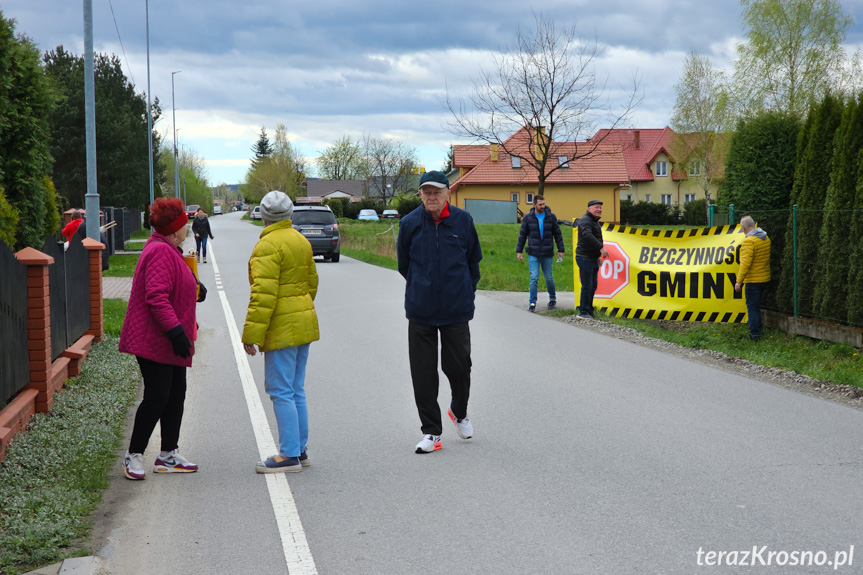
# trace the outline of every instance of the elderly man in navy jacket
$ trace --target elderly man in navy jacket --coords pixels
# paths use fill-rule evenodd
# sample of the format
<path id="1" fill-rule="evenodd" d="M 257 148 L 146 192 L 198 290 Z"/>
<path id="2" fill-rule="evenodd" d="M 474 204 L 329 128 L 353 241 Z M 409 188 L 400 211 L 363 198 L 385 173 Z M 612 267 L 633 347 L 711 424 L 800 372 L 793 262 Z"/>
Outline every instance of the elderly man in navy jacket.
<path id="1" fill-rule="evenodd" d="M 534 312 L 536 307 L 539 273 L 541 267 L 545 278 L 549 299 L 547 306 L 549 310 L 556 308 L 556 292 L 552 269 L 555 244 L 557 248 L 558 261 L 562 260 L 565 248 L 561 230 L 557 218 L 546 205 L 543 195 L 535 195 L 534 200 L 534 207 L 523 218 L 516 249 L 516 254 L 519 261 L 523 261 L 523 253 L 526 240 L 529 259 L 530 287 L 529 298 L 529 311 Z"/>
<path id="2" fill-rule="evenodd" d="M 479 263 L 482 258 L 480 243 L 470 213 L 449 204 L 449 181 L 443 173 L 431 170 L 422 176 L 419 189 L 423 205 L 401 219 L 397 245 L 398 270 L 406 280 L 405 304 L 406 316 L 409 321 L 409 356 L 415 399 L 421 422 L 423 437 L 416 447 L 416 453 L 429 453 L 441 449 L 442 419 L 437 401 L 439 384 L 438 371 L 438 337 L 440 337 L 441 366 L 450 383 L 452 399 L 448 413 L 460 438 L 469 439 L 473 431 L 467 412 L 470 388 L 471 346 L 468 322 L 473 319 L 475 291 L 480 278 Z"/>

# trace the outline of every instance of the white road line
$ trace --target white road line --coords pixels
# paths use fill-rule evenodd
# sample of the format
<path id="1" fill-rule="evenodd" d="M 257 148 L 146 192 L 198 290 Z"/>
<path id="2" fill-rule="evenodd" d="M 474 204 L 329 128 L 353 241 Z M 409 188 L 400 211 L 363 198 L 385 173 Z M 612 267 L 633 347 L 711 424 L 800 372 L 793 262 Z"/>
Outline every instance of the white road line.
<path id="1" fill-rule="evenodd" d="M 289 575 L 318 575 L 316 567 L 290 487 L 284 474 L 265 474 L 266 482 L 279 531 Z M 232 346 L 260 456 L 263 459 L 277 452 L 276 445 L 264 411 L 233 314 L 229 305 L 225 291 L 218 285 L 218 293 L 229 330 Z M 210 247 L 210 256 L 215 274 L 220 274 L 213 249 Z"/>

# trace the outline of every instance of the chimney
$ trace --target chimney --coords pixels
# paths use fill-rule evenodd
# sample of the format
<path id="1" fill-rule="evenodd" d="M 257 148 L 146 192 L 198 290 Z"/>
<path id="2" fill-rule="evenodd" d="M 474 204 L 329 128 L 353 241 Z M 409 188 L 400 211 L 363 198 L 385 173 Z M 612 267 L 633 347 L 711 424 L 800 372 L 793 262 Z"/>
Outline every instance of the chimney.
<path id="1" fill-rule="evenodd" d="M 634 146 L 637 150 L 641 148 L 640 141 L 640 130 L 635 130 L 634 133 Z"/>
<path id="2" fill-rule="evenodd" d="M 493 162 L 497 162 L 498 160 L 498 145 L 497 143 L 493 143 L 491 144 L 490 145 L 490 151 L 491 161 Z"/>
<path id="3" fill-rule="evenodd" d="M 544 148 L 545 141 L 546 135 L 544 126 L 538 126 L 535 133 L 535 157 L 541 161 L 545 153 Z"/>

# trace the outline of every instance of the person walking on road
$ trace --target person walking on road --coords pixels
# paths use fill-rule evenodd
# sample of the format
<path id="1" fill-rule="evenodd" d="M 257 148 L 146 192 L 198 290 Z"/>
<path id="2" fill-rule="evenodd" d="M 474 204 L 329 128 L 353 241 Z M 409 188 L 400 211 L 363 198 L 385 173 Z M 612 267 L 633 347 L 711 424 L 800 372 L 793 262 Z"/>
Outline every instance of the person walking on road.
<path id="1" fill-rule="evenodd" d="M 193 221 L 192 228 L 195 238 L 196 244 L 197 262 L 201 263 L 201 257 L 203 254 L 203 263 L 207 263 L 207 245 L 208 239 L 214 239 L 207 215 L 203 209 L 199 208 Z"/>
<path id="2" fill-rule="evenodd" d="M 157 422 L 161 422 L 161 451 L 155 462 L 155 473 L 188 473 L 197 471 L 199 466 L 190 462 L 177 451 L 186 391 L 186 369 L 192 365 L 196 324 L 197 280 L 183 258 L 181 246 L 186 237 L 188 220 L 182 201 L 177 198 L 158 198 L 150 208 L 150 221 L 155 230 L 145 244 L 134 274 L 128 307 L 119 342 L 119 351 L 136 356 L 144 380 L 144 396 L 136 414 L 129 448 L 124 458 L 125 476 L 132 480 L 144 480 L 143 455 Z"/>
<path id="3" fill-rule="evenodd" d="M 429 171 L 421 177 L 419 190 L 423 205 L 412 211 L 401 220 L 397 243 L 398 271 L 406 279 L 405 306 L 408 323 L 409 357 L 415 400 L 421 423 L 422 438 L 415 448 L 416 453 L 428 453 L 441 449 L 442 426 L 440 409 L 437 402 L 439 386 L 438 367 L 438 337 L 440 337 L 441 366 L 450 383 L 452 399 L 448 413 L 462 439 L 472 438 L 473 430 L 467 411 L 470 390 L 471 352 L 469 321 L 474 317 L 476 288 L 480 278 L 479 263 L 483 256 L 471 214 L 449 204 L 449 181 L 441 171 Z"/>
<path id="4" fill-rule="evenodd" d="M 556 292 L 552 269 L 555 243 L 557 247 L 557 257 L 560 262 L 564 254 L 565 248 L 561 231 L 557 218 L 546 205 L 544 197 L 540 195 L 534 195 L 534 207 L 523 218 L 516 249 L 517 259 L 522 262 L 526 239 L 530 277 L 529 311 L 534 312 L 536 307 L 540 267 L 544 275 L 549 297 L 547 307 L 550 311 L 556 307 Z"/>
<path id="5" fill-rule="evenodd" d="M 604 247 L 601 227 L 598 221 L 601 219 L 603 202 L 596 200 L 590 200 L 588 204 L 587 212 L 577 222 L 578 236 L 576 250 L 576 263 L 579 269 L 581 288 L 577 319 L 594 319 L 593 299 L 597 288 L 599 267 L 603 258 L 608 258 L 608 252 Z"/>
<path id="6" fill-rule="evenodd" d="M 253 357 L 257 350 L 264 353 L 265 369 L 265 389 L 272 400 L 278 426 L 279 453 L 257 463 L 254 470 L 259 473 L 298 472 L 310 464 L 306 446 L 309 433 L 308 415 L 304 383 L 310 343 L 319 339 L 319 325 L 313 301 L 317 293 L 318 279 L 311 246 L 304 236 L 292 228 L 293 202 L 281 191 L 271 191 L 261 200 L 260 213 L 265 226 L 253 251 L 249 263 L 250 299 L 242 337 L 244 351 Z"/>
<path id="7" fill-rule="evenodd" d="M 752 217 L 744 216 L 739 223 L 745 236 L 740 248 L 740 265 L 737 275 L 735 286 L 735 290 L 739 292 L 745 286 L 744 292 L 747 310 L 749 334 L 751 340 L 757 341 L 761 338 L 763 329 L 760 305 L 761 299 L 771 279 L 770 261 L 771 249 L 771 241 L 766 232 L 757 226 Z"/>

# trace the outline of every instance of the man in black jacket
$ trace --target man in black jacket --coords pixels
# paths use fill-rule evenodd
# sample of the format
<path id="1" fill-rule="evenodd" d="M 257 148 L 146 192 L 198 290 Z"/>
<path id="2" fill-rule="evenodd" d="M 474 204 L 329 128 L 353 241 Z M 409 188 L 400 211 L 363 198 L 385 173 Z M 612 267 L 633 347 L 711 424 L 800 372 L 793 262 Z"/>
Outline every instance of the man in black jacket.
<path id="1" fill-rule="evenodd" d="M 449 181 L 441 171 L 429 171 L 421 177 L 419 190 L 423 204 L 401 219 L 397 243 L 398 272 L 406 279 L 405 310 L 408 321 L 409 359 L 416 404 L 421 422 L 422 438 L 415 448 L 416 453 L 425 454 L 441 449 L 442 422 L 438 399 L 438 351 L 440 347 L 441 367 L 450 382 L 452 399 L 448 413 L 462 439 L 472 438 L 473 427 L 467 413 L 471 379 L 471 343 L 468 322 L 474 317 L 476 288 L 480 278 L 479 263 L 482 258 L 481 248 L 473 220 L 469 213 L 449 204 Z"/>
<path id="2" fill-rule="evenodd" d="M 600 222 L 603 202 L 591 199 L 588 203 L 587 213 L 577 221 L 578 237 L 576 251 L 576 263 L 578 267 L 581 286 L 580 302 L 577 317 L 581 319 L 588 319 L 593 318 L 593 299 L 597 288 L 598 272 L 602 259 L 608 258 L 608 252 L 604 247 Z"/>
<path id="3" fill-rule="evenodd" d="M 523 252 L 526 240 L 528 241 L 527 250 L 529 261 L 530 282 L 529 311 L 534 312 L 536 307 L 539 272 L 541 267 L 544 275 L 549 296 L 548 309 L 554 309 L 556 305 L 556 293 L 552 269 L 555 243 L 556 243 L 558 260 L 562 259 L 565 249 L 562 235 L 557 218 L 546 205 L 543 195 L 534 195 L 534 207 L 523 218 L 516 249 L 517 259 L 523 261 Z"/>

